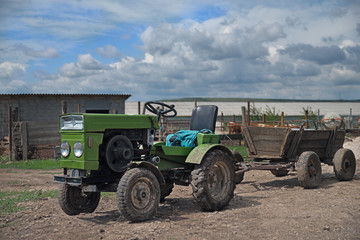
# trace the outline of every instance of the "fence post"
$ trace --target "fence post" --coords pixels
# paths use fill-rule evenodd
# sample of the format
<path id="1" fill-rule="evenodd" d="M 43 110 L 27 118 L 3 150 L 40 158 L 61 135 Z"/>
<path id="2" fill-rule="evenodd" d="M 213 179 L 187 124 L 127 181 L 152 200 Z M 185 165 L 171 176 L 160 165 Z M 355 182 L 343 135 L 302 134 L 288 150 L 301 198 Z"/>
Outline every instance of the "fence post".
<path id="1" fill-rule="evenodd" d="M 262 119 L 262 121 L 265 125 L 266 121 L 266 114 L 263 114 Z"/>
<path id="2" fill-rule="evenodd" d="M 222 111 L 221 113 L 221 130 L 223 134 L 225 130 L 224 120 L 224 116 Z"/>
<path id="3" fill-rule="evenodd" d="M 241 107 L 242 113 L 242 126 L 244 126 L 245 128 L 246 124 L 246 111 L 245 106 L 243 106 Z"/>
<path id="4" fill-rule="evenodd" d="M 12 110 L 10 105 L 8 108 L 8 132 L 9 148 L 9 161 L 12 161 L 12 139 L 13 141 L 12 136 Z"/>
<path id="5" fill-rule="evenodd" d="M 20 126 L 21 137 L 21 141 L 23 156 L 23 160 L 27 160 L 28 158 L 28 145 L 27 128 L 27 122 L 22 122 Z"/>
<path id="6" fill-rule="evenodd" d="M 281 112 L 281 125 L 283 128 L 284 124 L 284 112 Z"/>
<path id="7" fill-rule="evenodd" d="M 78 104 L 78 113 L 81 113 L 81 104 Z"/>
<path id="8" fill-rule="evenodd" d="M 68 101 L 65 100 L 61 101 L 62 109 L 62 114 L 68 113 L 67 112 L 67 102 Z"/>
<path id="9" fill-rule="evenodd" d="M 308 110 L 305 110 L 305 119 L 306 123 L 305 121 L 305 127 L 308 128 L 309 127 L 308 118 Z"/>
<path id="10" fill-rule="evenodd" d="M 246 118 L 247 116 L 247 121 L 246 121 L 248 126 L 250 126 L 250 101 L 247 102 L 247 108 L 248 106 L 247 111 L 247 115 Z"/>
<path id="11" fill-rule="evenodd" d="M 138 115 L 142 114 L 141 113 L 141 103 L 142 102 L 138 101 Z"/>

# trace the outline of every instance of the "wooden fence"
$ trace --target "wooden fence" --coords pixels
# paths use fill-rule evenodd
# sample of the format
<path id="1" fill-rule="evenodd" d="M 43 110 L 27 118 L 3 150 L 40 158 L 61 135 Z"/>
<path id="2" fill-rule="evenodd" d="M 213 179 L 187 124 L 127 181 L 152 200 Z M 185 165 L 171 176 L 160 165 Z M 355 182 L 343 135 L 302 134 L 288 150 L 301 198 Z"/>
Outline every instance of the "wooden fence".
<path id="1" fill-rule="evenodd" d="M 21 152 L 22 158 L 27 160 L 28 156 L 28 151 L 30 148 L 34 148 L 34 146 L 41 146 L 44 148 L 51 148 L 55 145 L 59 144 L 60 142 L 59 125 L 58 121 L 54 122 L 55 121 L 26 121 L 22 122 L 13 122 L 13 142 L 15 153 L 15 157 L 18 156 L 18 153 Z"/>

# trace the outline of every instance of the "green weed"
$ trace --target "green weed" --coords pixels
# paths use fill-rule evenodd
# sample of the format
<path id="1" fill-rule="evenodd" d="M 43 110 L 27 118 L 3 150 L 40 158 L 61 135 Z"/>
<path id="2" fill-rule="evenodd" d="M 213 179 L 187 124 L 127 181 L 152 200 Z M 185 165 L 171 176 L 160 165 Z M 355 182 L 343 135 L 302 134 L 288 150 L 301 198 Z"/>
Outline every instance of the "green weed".
<path id="1" fill-rule="evenodd" d="M 51 159 L 47 160 L 33 160 L 19 161 L 5 162 L 7 163 L 0 162 L 0 168 L 8 168 L 27 169 L 38 169 L 47 170 L 60 169 L 60 167 L 59 162 L 57 162 Z"/>
<path id="2" fill-rule="evenodd" d="M 58 190 L 44 191 L 40 190 L 34 191 L 27 190 L 23 191 L 0 191 L 0 215 L 6 215 L 24 210 L 27 208 L 18 204 L 20 203 L 32 201 L 35 201 L 50 197 L 51 198 L 57 198 L 58 192 Z"/>

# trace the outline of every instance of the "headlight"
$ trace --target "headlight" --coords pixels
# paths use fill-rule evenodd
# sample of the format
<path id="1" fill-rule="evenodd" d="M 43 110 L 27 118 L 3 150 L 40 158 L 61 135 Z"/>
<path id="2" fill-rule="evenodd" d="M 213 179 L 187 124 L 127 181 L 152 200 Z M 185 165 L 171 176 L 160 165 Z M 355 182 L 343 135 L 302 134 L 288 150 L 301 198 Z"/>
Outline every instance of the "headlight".
<path id="1" fill-rule="evenodd" d="M 77 157 L 78 158 L 82 156 L 83 152 L 83 144 L 80 142 L 76 142 L 76 144 L 75 142 L 73 146 L 73 150 L 75 157 Z"/>
<path id="2" fill-rule="evenodd" d="M 65 142 L 62 143 L 60 147 L 60 151 L 62 156 L 64 157 L 68 157 L 70 153 L 70 145 L 69 143 L 65 141 Z"/>

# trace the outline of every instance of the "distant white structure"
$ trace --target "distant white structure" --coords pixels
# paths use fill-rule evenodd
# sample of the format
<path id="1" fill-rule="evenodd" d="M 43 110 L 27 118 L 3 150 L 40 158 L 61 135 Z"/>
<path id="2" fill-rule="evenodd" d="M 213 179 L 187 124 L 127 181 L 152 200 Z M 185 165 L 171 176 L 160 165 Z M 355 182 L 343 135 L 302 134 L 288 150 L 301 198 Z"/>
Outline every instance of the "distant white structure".
<path id="1" fill-rule="evenodd" d="M 341 124 L 342 124 L 343 120 L 339 114 L 334 112 L 330 112 L 326 114 L 325 114 L 322 120 L 322 122 L 325 128 L 328 129 L 333 129 L 340 128 Z"/>

